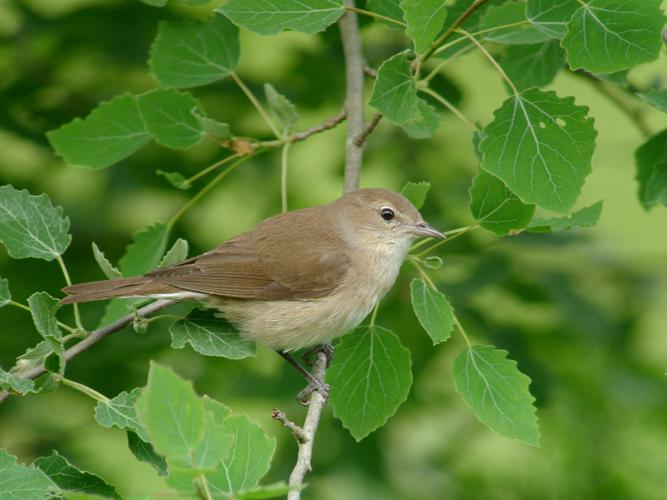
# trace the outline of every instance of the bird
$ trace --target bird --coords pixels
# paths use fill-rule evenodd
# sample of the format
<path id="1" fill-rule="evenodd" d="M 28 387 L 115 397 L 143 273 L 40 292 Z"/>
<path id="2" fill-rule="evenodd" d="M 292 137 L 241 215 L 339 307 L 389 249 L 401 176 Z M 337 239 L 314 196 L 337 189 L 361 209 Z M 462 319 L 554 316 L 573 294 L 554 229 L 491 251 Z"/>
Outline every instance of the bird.
<path id="1" fill-rule="evenodd" d="M 410 201 L 401 194 L 387 189 L 367 188 L 350 191 L 328 204 L 283 213 L 264 220 L 250 230 L 230 239 L 211 251 L 164 268 L 159 268 L 140 276 L 82 283 L 62 288 L 67 296 L 61 300 L 62 304 L 77 303 L 116 298 L 161 298 L 194 300 L 218 311 L 247 339 L 276 351 L 294 365 L 290 351 L 326 344 L 357 327 L 395 283 L 402 264 L 414 240 L 420 237 L 445 238 L 444 234 L 429 225 Z M 313 384 L 319 384 L 301 370 L 295 366 Z"/>

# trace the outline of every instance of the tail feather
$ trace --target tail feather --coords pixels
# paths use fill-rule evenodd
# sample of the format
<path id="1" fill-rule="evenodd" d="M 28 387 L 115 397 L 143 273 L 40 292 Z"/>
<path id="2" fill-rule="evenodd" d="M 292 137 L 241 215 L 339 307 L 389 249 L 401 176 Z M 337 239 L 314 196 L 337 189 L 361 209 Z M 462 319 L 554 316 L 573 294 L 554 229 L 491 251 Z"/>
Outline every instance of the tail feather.
<path id="1" fill-rule="evenodd" d="M 65 304 L 103 300 L 120 297 L 143 296 L 162 294 L 176 293 L 181 291 L 177 288 L 167 284 L 158 282 L 150 278 L 139 276 L 135 277 L 91 282 L 77 284 L 63 288 L 63 292 L 69 294 L 60 301 L 61 304 Z"/>

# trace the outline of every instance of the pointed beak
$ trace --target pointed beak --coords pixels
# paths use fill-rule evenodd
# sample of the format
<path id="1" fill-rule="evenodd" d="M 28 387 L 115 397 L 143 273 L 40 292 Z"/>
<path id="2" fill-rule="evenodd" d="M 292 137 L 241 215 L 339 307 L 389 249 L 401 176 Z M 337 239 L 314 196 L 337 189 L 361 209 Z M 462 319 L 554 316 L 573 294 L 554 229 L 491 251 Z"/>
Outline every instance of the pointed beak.
<path id="1" fill-rule="evenodd" d="M 427 237 L 441 239 L 446 239 L 446 235 L 432 227 L 425 222 L 420 222 L 410 228 L 412 233 L 422 237 Z"/>

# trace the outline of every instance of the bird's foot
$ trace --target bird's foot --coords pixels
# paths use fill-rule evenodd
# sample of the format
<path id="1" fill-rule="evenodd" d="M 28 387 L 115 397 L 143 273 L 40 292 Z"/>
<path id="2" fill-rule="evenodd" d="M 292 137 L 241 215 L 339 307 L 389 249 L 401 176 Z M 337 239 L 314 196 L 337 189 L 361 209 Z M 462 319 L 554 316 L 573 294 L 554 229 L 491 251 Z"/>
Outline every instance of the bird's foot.
<path id="1" fill-rule="evenodd" d="M 308 365 L 312 367 L 316 361 L 318 353 L 323 353 L 326 357 L 326 368 L 330 368 L 329 367 L 334 358 L 334 352 L 333 347 L 330 343 L 326 343 L 315 346 L 304 353 L 302 358 L 304 362 Z"/>
<path id="2" fill-rule="evenodd" d="M 308 406 L 312 393 L 316 391 L 325 399 L 323 400 L 328 400 L 329 396 L 329 391 L 330 387 L 329 384 L 324 383 L 318 380 L 313 380 L 315 381 L 309 383 L 306 388 L 299 392 L 297 396 L 297 400 L 301 405 Z"/>

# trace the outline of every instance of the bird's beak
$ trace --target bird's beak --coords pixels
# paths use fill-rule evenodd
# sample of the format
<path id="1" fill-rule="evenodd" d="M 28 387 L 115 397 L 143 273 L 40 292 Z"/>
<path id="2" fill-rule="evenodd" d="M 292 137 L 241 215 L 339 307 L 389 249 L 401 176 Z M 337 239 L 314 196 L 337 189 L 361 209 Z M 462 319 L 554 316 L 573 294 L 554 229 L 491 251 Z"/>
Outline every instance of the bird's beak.
<path id="1" fill-rule="evenodd" d="M 411 232 L 416 235 L 424 237 L 428 237 L 440 239 L 446 239 L 446 235 L 432 227 L 425 222 L 421 222 L 411 227 Z"/>

